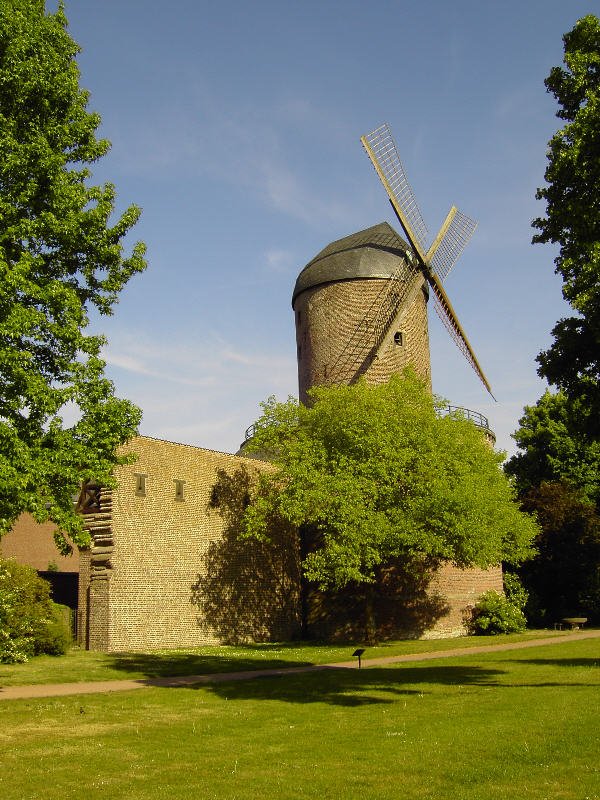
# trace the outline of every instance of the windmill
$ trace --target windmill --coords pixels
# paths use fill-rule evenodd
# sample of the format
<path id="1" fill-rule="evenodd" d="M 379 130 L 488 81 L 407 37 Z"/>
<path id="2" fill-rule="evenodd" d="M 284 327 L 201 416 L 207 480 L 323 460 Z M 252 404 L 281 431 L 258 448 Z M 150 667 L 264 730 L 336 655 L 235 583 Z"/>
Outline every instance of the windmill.
<path id="1" fill-rule="evenodd" d="M 392 207 L 412 248 L 412 261 L 416 268 L 412 287 L 406 293 L 407 297 L 419 283 L 427 281 L 433 293 L 436 311 L 453 339 L 492 397 L 491 388 L 445 291 L 442 284 L 459 257 L 475 230 L 477 224 L 453 206 L 430 247 L 425 251 L 426 228 L 412 190 L 408 181 L 389 126 L 384 124 L 369 134 L 361 137 L 361 141 L 387 193 Z M 402 312 L 401 304 L 396 311 L 399 316 Z M 394 319 L 389 326 L 394 328 Z"/>
<path id="2" fill-rule="evenodd" d="M 360 139 L 383 183 L 407 241 L 385 222 L 331 243 L 315 256 L 298 275 L 291 304 L 295 310 L 300 399 L 306 403 L 308 390 L 315 385 L 356 382 L 362 375 L 369 382 L 381 382 L 410 365 L 429 383 L 430 373 L 427 301 L 432 293 L 438 315 L 490 394 L 490 387 L 442 285 L 475 229 L 475 223 L 453 207 L 430 247 L 426 249 L 426 228 L 404 171 L 389 127 L 385 125 Z"/>
<path id="3" fill-rule="evenodd" d="M 362 377 L 369 384 L 383 383 L 409 365 L 431 387 L 427 303 L 433 294 L 437 313 L 490 394 L 490 386 L 442 285 L 474 231 L 477 224 L 453 207 L 432 244 L 426 247 L 426 228 L 403 168 L 389 127 L 385 124 L 361 140 L 385 188 L 405 235 L 405 241 L 386 221 L 330 243 L 303 268 L 297 278 L 292 297 L 295 318 L 300 401 L 311 403 L 310 389 L 315 386 L 353 383 Z M 451 636 L 464 633 L 465 614 L 476 598 L 486 590 L 502 591 L 502 571 L 500 566 L 485 570 L 474 568 L 462 569 L 445 562 L 433 576 L 430 599 L 444 597 L 447 611 L 432 627 L 438 633 Z M 458 417 L 469 419 L 482 430 L 484 439 L 493 447 L 495 438 L 487 419 L 476 412 L 451 406 L 447 410 Z M 325 616 L 320 605 L 321 620 Z"/>

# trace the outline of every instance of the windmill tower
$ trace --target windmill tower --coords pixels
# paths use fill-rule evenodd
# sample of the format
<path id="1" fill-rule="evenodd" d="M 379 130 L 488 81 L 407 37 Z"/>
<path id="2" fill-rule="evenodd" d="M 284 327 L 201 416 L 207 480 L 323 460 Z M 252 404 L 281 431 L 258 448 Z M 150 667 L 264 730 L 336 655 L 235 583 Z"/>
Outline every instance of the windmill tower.
<path id="1" fill-rule="evenodd" d="M 386 190 L 393 209 L 406 237 L 406 242 L 385 222 L 332 243 L 311 260 L 298 276 L 292 298 L 296 327 L 300 400 L 304 401 L 311 386 L 355 382 L 361 375 L 370 383 L 382 382 L 409 364 L 430 384 L 430 366 L 427 309 L 429 294 L 433 294 L 436 310 L 450 334 L 489 392 L 490 386 L 442 285 L 475 229 L 476 224 L 453 207 L 430 247 L 426 249 L 426 228 L 402 165 L 389 127 L 385 125 L 360 139 Z"/>
<path id="2" fill-rule="evenodd" d="M 383 185 L 406 239 L 402 238 L 388 223 L 384 222 L 331 243 L 315 256 L 299 274 L 293 293 L 292 305 L 295 313 L 300 401 L 306 402 L 308 391 L 312 386 L 353 383 L 361 377 L 370 383 L 382 382 L 409 365 L 431 386 L 427 304 L 432 295 L 436 311 L 453 339 L 490 394 L 491 388 L 442 284 L 475 230 L 477 224 L 453 207 L 430 246 L 426 244 L 427 231 L 401 162 L 389 127 L 385 125 L 360 139 Z M 431 598 L 444 598 L 446 613 L 430 628 L 417 634 L 429 637 L 459 635 L 465 632 L 464 621 L 468 608 L 487 590 L 503 591 L 501 567 L 460 569 L 449 563 L 439 566 L 430 583 Z M 495 438 L 483 416 L 463 409 L 483 431 L 491 444 Z"/>

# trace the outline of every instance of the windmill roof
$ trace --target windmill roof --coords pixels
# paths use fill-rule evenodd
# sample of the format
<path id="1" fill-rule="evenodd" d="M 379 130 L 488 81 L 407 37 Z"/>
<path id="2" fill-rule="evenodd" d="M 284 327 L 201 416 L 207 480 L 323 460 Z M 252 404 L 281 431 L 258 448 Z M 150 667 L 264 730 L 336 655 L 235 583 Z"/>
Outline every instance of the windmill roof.
<path id="1" fill-rule="evenodd" d="M 293 291 L 292 306 L 300 293 L 321 284 L 337 281 L 373 278 L 389 278 L 397 268 L 397 258 L 405 258 L 406 252 L 410 250 L 409 246 L 386 221 L 333 242 L 322 250 L 303 268 L 298 277 Z"/>

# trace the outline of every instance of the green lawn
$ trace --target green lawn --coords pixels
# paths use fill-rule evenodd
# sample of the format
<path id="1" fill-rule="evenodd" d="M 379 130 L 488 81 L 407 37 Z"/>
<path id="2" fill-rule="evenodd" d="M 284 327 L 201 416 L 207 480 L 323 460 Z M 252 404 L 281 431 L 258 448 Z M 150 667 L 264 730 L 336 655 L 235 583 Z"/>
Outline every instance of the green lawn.
<path id="1" fill-rule="evenodd" d="M 6 800 L 67 800 L 71 798 L 127 800 L 238 800 L 258 798 L 334 800 L 424 799 L 439 800 L 600 800 L 600 765 L 598 759 L 598 721 L 600 717 L 600 639 L 570 641 L 564 637 L 554 644 L 529 649 L 357 670 L 336 670 L 191 688 L 147 689 L 135 692 L 0 702 L 0 797 Z"/>
<path id="2" fill-rule="evenodd" d="M 293 643 L 211 647 L 182 650 L 157 651 L 141 653 L 95 653 L 74 648 L 65 656 L 58 657 L 48 656 L 37 657 L 26 663 L 13 665 L 0 664 L 0 686 L 46 683 L 57 683 L 213 673 L 326 663 L 349 660 L 356 645 L 337 646 Z M 569 632 L 530 631 L 526 633 L 497 637 L 462 637 L 457 639 L 400 641 L 367 648 L 363 659 L 410 653 L 415 653 L 492 644 L 496 642 L 508 642 L 548 636 L 567 637 Z"/>

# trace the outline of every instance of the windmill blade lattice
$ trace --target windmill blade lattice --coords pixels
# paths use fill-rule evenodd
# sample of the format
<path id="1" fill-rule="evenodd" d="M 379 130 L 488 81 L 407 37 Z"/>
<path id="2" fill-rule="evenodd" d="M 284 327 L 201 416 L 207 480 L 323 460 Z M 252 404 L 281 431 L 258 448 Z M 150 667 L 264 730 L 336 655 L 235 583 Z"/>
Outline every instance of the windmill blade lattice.
<path id="1" fill-rule="evenodd" d="M 391 130 L 388 125 L 384 124 L 369 134 L 363 137 L 374 155 L 381 171 L 380 176 L 384 181 L 388 190 L 398 203 L 411 227 L 412 234 L 423 249 L 425 248 L 427 236 L 427 228 L 423 219 L 412 189 L 407 179 Z"/>
<path id="2" fill-rule="evenodd" d="M 448 228 L 432 255 L 428 260 L 431 268 L 441 281 L 445 280 L 473 234 L 478 223 L 456 209 Z"/>
<path id="3" fill-rule="evenodd" d="M 462 331 L 458 325 L 455 316 L 449 308 L 445 297 L 439 292 L 439 288 L 434 284 L 430 284 L 433 290 L 434 298 L 434 306 L 436 313 L 457 346 L 468 362 L 474 370 L 484 385 L 491 396 L 495 399 L 488 381 L 479 364 Z"/>

